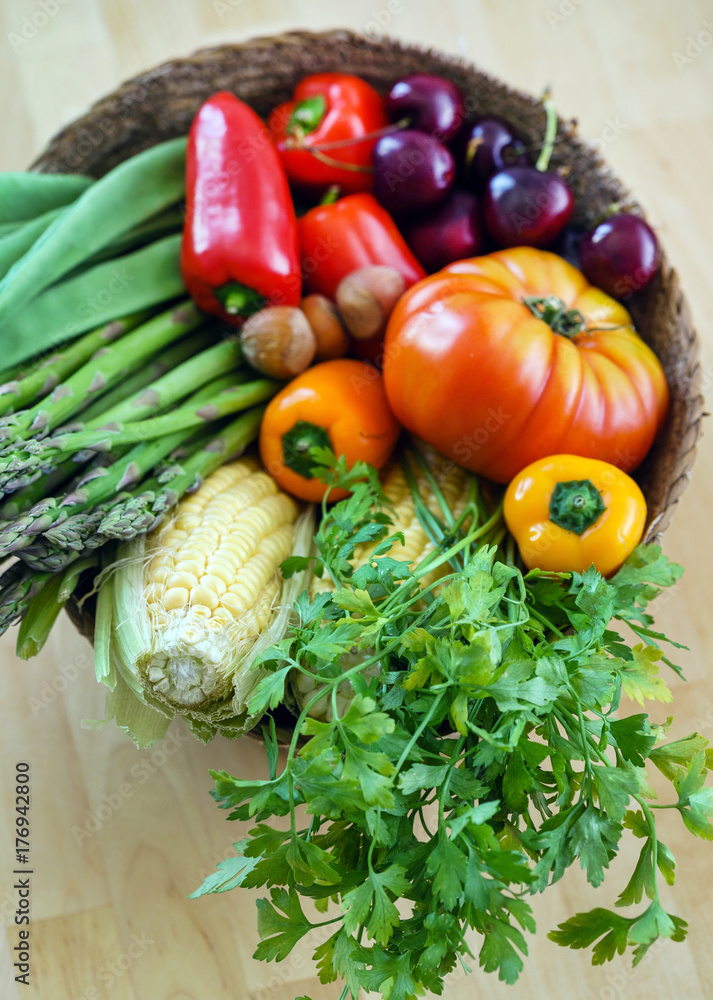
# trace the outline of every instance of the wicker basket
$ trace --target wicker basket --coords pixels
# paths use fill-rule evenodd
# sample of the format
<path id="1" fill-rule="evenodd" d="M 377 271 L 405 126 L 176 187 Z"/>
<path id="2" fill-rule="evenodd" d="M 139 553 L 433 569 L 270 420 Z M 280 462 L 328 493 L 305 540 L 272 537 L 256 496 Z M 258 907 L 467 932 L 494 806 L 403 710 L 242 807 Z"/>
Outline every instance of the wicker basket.
<path id="1" fill-rule="evenodd" d="M 540 101 L 510 88 L 459 59 L 385 38 L 371 39 L 344 30 L 319 33 L 298 32 L 257 39 L 242 44 L 202 50 L 188 58 L 168 62 L 125 83 L 57 135 L 33 166 L 45 172 L 78 172 L 99 177 L 122 160 L 158 142 L 186 133 L 200 104 L 219 88 L 233 91 L 263 115 L 290 96 L 295 83 L 304 75 L 318 71 L 344 71 L 359 74 L 383 92 L 397 78 L 420 70 L 448 76 L 463 89 L 471 115 L 497 113 L 509 119 L 528 143 L 538 143 L 544 132 L 544 113 Z M 635 473 L 648 502 L 647 542 L 656 540 L 666 528 L 689 477 L 702 418 L 697 338 L 676 276 L 665 256 L 655 281 L 627 302 L 640 333 L 657 353 L 665 369 L 671 392 L 671 405 L 667 423 L 643 465 Z M 614 200 L 640 214 L 644 213 L 592 147 L 566 132 L 564 125 L 552 159 L 552 167 L 565 167 L 577 204 L 575 221 L 589 227 Z M 81 612 L 74 604 L 67 608 L 79 630 L 91 638 L 93 627 L 92 608 L 86 604 Z"/>

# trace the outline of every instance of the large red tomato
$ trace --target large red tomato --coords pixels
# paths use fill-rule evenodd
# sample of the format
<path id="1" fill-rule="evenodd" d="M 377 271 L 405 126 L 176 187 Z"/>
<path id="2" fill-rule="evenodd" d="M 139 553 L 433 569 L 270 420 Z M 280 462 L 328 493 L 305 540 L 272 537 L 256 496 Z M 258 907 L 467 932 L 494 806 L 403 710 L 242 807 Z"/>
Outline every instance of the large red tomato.
<path id="1" fill-rule="evenodd" d="M 552 454 L 565 453 L 596 458 L 630 471 L 643 460 L 668 411 L 668 388 L 660 361 L 635 332 L 628 310 L 600 290 L 590 286 L 579 271 L 553 253 L 522 246 L 458 262 L 412 286 L 398 302 L 387 328 L 384 365 L 385 384 L 390 405 L 400 422 L 453 460 L 497 482 L 507 482 L 529 463 Z"/>

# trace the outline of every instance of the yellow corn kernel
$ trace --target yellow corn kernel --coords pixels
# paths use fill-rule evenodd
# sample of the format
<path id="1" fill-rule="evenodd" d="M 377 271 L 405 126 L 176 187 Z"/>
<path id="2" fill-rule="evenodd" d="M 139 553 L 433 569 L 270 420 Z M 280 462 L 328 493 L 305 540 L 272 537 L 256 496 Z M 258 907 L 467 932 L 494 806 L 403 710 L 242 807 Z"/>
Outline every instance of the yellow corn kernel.
<path id="1" fill-rule="evenodd" d="M 165 582 L 165 587 L 169 589 L 177 587 L 181 587 L 190 590 L 199 582 L 196 576 L 183 570 L 179 570 L 167 575 Z"/>
<path id="2" fill-rule="evenodd" d="M 187 588 L 178 587 L 165 590 L 162 600 L 162 604 L 166 610 L 175 610 L 185 608 L 189 602 L 189 592 Z"/>
<path id="3" fill-rule="evenodd" d="M 227 585 L 220 578 L 209 573 L 206 573 L 201 577 L 200 582 L 201 586 L 215 592 L 219 597 L 227 590 Z"/>
<path id="4" fill-rule="evenodd" d="M 204 586 L 202 582 L 196 585 L 191 591 L 191 607 L 196 606 L 205 607 L 212 611 L 218 607 L 219 601 L 218 594 L 211 588 Z"/>

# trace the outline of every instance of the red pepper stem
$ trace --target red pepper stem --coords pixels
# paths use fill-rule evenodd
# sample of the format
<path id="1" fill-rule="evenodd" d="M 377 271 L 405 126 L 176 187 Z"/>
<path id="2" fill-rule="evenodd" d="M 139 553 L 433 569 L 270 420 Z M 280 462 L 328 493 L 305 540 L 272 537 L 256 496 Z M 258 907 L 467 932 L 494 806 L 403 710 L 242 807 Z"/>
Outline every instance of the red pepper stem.
<path id="1" fill-rule="evenodd" d="M 545 135 L 542 149 L 535 165 L 536 169 L 543 172 L 547 170 L 552 154 L 556 138 L 557 130 L 557 115 L 555 105 L 551 98 L 551 93 L 548 88 L 543 95 L 543 105 L 546 115 L 546 122 Z"/>
<path id="2" fill-rule="evenodd" d="M 265 297 L 255 290 L 238 282 L 231 282 L 215 290 L 215 294 L 228 314 L 244 317 L 248 317 L 263 308 L 267 301 Z"/>
<path id="3" fill-rule="evenodd" d="M 330 205 L 336 203 L 340 196 L 340 189 L 339 185 L 332 185 L 327 190 L 319 203 L 320 206 Z"/>

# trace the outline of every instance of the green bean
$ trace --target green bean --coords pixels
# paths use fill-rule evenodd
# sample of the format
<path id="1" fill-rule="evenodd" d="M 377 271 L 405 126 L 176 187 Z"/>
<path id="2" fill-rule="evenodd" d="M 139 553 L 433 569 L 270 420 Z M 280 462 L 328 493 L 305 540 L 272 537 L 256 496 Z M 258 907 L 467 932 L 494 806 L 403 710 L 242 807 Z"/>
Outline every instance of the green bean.
<path id="1" fill-rule="evenodd" d="M 27 253 L 36 241 L 54 220 L 64 212 L 65 208 L 61 206 L 51 210 L 36 218 L 22 224 L 10 235 L 0 238 L 0 278 L 4 277 L 14 263 Z"/>
<path id="2" fill-rule="evenodd" d="M 93 184 L 92 178 L 71 174 L 55 174 L 32 172 L 0 172 L 0 224 L 8 224 L 30 220 L 55 208 L 69 204 Z"/>
<path id="3" fill-rule="evenodd" d="M 183 227 L 184 215 L 180 207 L 175 206 L 161 212 L 144 223 L 129 230 L 64 277 L 65 281 L 104 261 L 118 257 L 169 235 L 181 232 Z"/>
<path id="4" fill-rule="evenodd" d="M 12 234 L 22 227 L 29 220 L 19 220 L 15 222 L 0 223 L 0 239 Z"/>
<path id="5" fill-rule="evenodd" d="M 47 290 L 19 314 L 13 322 L 0 325 L 4 361 L 10 367 L 88 330 L 125 315 L 168 302 L 185 294 L 179 261 L 181 234 L 158 241 L 121 258 L 103 263 Z"/>
<path id="6" fill-rule="evenodd" d="M 0 282 L 0 332 L 8 320 L 44 290 L 127 231 L 182 199 L 185 189 L 185 137 L 156 145 L 121 163 L 89 188 L 57 219 L 48 228 L 25 255 L 15 263 Z"/>

